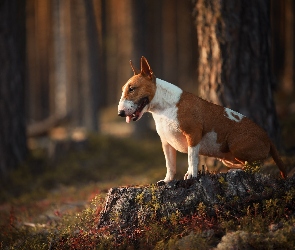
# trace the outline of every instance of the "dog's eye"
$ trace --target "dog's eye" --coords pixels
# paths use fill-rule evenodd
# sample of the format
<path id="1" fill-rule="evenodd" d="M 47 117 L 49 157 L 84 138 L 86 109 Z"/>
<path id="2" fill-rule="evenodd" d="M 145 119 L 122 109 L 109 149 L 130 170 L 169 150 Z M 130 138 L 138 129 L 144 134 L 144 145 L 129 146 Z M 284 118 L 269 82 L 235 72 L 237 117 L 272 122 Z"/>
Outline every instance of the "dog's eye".
<path id="1" fill-rule="evenodd" d="M 133 92 L 135 89 L 135 87 L 129 86 L 129 92 Z"/>

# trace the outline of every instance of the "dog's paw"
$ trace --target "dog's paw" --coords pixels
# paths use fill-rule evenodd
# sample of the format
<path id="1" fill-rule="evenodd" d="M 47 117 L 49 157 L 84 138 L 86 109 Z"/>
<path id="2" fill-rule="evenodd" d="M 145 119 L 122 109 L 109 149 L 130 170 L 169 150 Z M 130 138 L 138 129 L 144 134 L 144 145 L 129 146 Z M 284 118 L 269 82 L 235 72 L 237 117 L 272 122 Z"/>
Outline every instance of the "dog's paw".
<path id="1" fill-rule="evenodd" d="M 184 176 L 184 180 L 191 179 L 193 177 L 191 173 L 187 172 Z"/>
<path id="2" fill-rule="evenodd" d="M 166 184 L 167 183 L 163 180 L 161 180 L 157 182 L 158 187 L 159 186 L 162 186 Z"/>
<path id="3" fill-rule="evenodd" d="M 191 174 L 193 173 L 187 172 L 184 176 L 184 180 L 186 180 L 190 179 L 195 178 L 198 176 L 196 175 Z"/>

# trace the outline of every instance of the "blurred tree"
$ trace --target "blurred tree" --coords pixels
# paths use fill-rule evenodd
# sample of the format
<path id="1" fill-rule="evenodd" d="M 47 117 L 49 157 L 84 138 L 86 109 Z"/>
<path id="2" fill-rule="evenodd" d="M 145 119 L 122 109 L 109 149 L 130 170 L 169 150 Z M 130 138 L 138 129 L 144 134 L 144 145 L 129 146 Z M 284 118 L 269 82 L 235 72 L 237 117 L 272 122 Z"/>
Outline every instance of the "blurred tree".
<path id="1" fill-rule="evenodd" d="M 107 97 L 106 92 L 107 94 L 106 73 L 106 39 L 105 41 L 106 35 L 106 1 L 108 0 L 92 0 L 93 2 L 95 19 L 97 31 L 97 35 L 98 37 L 97 39 L 99 51 L 98 58 L 98 65 L 96 65 L 96 69 L 99 73 L 99 77 L 98 98 L 99 96 L 98 104 L 99 108 L 101 108 L 106 105 Z"/>
<path id="2" fill-rule="evenodd" d="M 295 88 L 295 34 L 294 30 L 295 20 L 294 16 L 295 12 L 295 4 L 294 0 L 287 0 L 281 1 L 271 0 L 271 15 L 272 37 L 272 60 L 273 64 L 272 67 L 275 74 L 276 78 L 280 84 L 280 88 L 286 96 L 290 96 L 294 94 Z"/>
<path id="3" fill-rule="evenodd" d="M 71 69 L 71 53 L 72 49 L 71 38 L 71 15 L 70 0 L 52 0 L 51 3 L 52 19 L 52 40 L 53 46 L 47 50 L 49 51 L 52 49 L 53 54 L 52 59 L 52 66 L 51 75 L 50 90 L 51 88 L 50 95 L 51 113 L 61 117 L 66 116 L 70 111 L 69 103 L 70 95 L 71 84 L 73 80 L 71 77 L 72 72 Z"/>
<path id="4" fill-rule="evenodd" d="M 120 96 L 123 83 L 130 77 L 132 72 L 128 62 L 131 58 L 139 68 L 139 60 L 142 55 L 147 57 L 158 77 L 182 86 L 187 90 L 195 91 L 195 85 L 193 79 L 195 72 L 195 31 L 191 21 L 191 6 L 189 1 L 168 1 L 144 0 L 140 1 L 132 0 L 119 1 L 113 0 L 92 0 L 88 1 L 80 0 L 27 0 L 27 44 L 28 80 L 26 96 L 27 112 L 27 119 L 30 126 L 28 130 L 30 135 L 46 134 L 51 128 L 64 121 L 63 118 L 70 118 L 70 126 L 82 126 L 90 130 L 98 130 L 98 111 L 101 106 L 117 104 Z M 135 125 L 137 133 L 142 133 L 149 124 L 147 117 Z"/>
<path id="5" fill-rule="evenodd" d="M 98 131 L 98 100 L 105 94 L 101 91 L 99 91 L 99 86 L 105 84 L 100 77 L 99 58 L 100 53 L 99 42 L 99 35 L 97 26 L 97 22 L 95 18 L 95 13 L 93 1 L 73 0 L 71 3 L 71 11 L 72 15 L 71 22 L 71 28 L 72 40 L 71 44 L 72 48 L 72 58 L 71 63 L 73 74 L 71 85 L 71 104 L 73 120 L 73 124 L 77 126 L 82 126 L 91 131 Z"/>
<path id="6" fill-rule="evenodd" d="M 162 15 L 162 51 L 163 59 L 162 57 L 163 65 L 163 75 L 166 81 L 176 84 L 179 84 L 178 79 L 178 62 L 177 47 L 178 49 L 177 43 L 178 39 L 177 34 L 177 11 L 178 13 L 177 4 L 178 0 L 163 0 Z"/>
<path id="7" fill-rule="evenodd" d="M 99 108 L 103 103 L 106 98 L 106 84 L 102 77 L 103 64 L 102 60 L 102 31 L 104 14 L 104 6 L 105 0 L 88 1 L 80 0 L 27 0 L 27 28 L 28 34 L 27 38 L 28 72 L 28 89 L 26 99 L 28 111 L 29 134 L 34 136 L 46 133 L 65 118 L 70 118 L 70 126 L 77 126 L 84 127 L 90 131 L 98 131 L 99 127 L 98 116 Z"/>
<path id="8" fill-rule="evenodd" d="M 25 157 L 27 152 L 25 123 L 24 100 L 24 77 L 25 55 L 25 1 L 21 0 L 2 0 L 0 3 L 0 81 L 0 152 L 0 176 L 5 177 L 10 169 L 16 167 Z"/>
<path id="9" fill-rule="evenodd" d="M 197 42 L 195 28 L 191 19 L 191 1 L 127 0 L 123 1 L 111 0 L 26 0 L 27 6 L 27 78 L 26 93 L 27 117 L 30 124 L 46 120 L 54 121 L 57 114 L 70 114 L 72 126 L 84 126 L 91 130 L 96 130 L 99 106 L 116 105 L 121 93 L 121 86 L 132 74 L 128 61 L 132 59 L 135 65 L 139 65 L 139 58 L 143 55 L 147 57 L 157 77 L 164 79 L 192 92 L 197 92 L 195 77 L 196 59 L 200 58 L 198 73 L 202 92 L 206 98 L 244 113 L 275 135 L 276 120 L 273 111 L 272 91 L 275 85 L 271 82 L 269 60 L 269 28 L 268 4 L 262 0 L 256 1 L 221 1 L 193 0 L 198 34 L 199 46 L 194 46 Z M 289 10 L 294 9 L 294 0 L 278 1 L 271 0 L 273 13 L 279 13 L 278 19 L 274 19 L 275 44 L 280 44 L 280 49 L 276 45 L 274 57 L 275 70 L 289 79 L 295 76 L 292 63 L 292 53 L 286 53 L 294 50 L 293 14 Z M 290 81 L 284 81 L 283 89 L 293 88 Z M 140 128 L 144 128 L 143 124 L 136 123 Z M 56 122 L 46 122 L 45 124 L 56 124 Z"/>
<path id="10" fill-rule="evenodd" d="M 279 129 L 273 97 L 273 91 L 275 87 L 271 72 L 270 57 L 270 3 L 266 0 L 238 0 L 234 1 L 216 0 L 194 0 L 194 14 L 197 33 L 199 55 L 198 78 L 200 94 L 203 98 L 215 103 L 231 108 L 245 115 L 253 120 L 266 130 L 274 142 L 279 145 Z"/>
<path id="11" fill-rule="evenodd" d="M 31 123 L 47 118 L 51 113 L 52 105 L 50 105 L 50 100 L 52 98 L 52 89 L 50 88 L 50 84 L 52 77 L 51 71 L 52 69 L 52 51 L 53 47 L 52 40 L 52 25 L 51 27 L 52 20 L 51 16 L 52 10 L 50 0 L 44 0 L 40 1 L 36 0 L 26 0 L 26 29 L 27 35 L 26 46 L 27 54 L 26 63 L 27 61 L 26 69 L 27 73 L 26 74 L 26 101 L 28 122 Z"/>
<path id="12" fill-rule="evenodd" d="M 147 47 L 148 39 L 146 38 L 148 30 L 148 26 L 147 13 L 148 5 L 147 1 L 138 1 L 130 0 L 131 8 L 131 22 L 130 26 L 131 32 L 131 48 L 132 46 L 130 57 L 134 60 L 132 60 L 134 64 L 139 68 L 141 55 L 147 55 Z M 144 117 L 134 124 L 134 132 L 133 136 L 140 138 L 150 136 L 151 131 L 150 124 L 151 116 L 146 114 Z M 130 68 L 126 71 L 130 73 Z"/>
<path id="13" fill-rule="evenodd" d="M 133 51 L 138 49 L 136 45 L 134 48 L 134 37 L 132 33 L 136 25 L 141 25 L 141 22 L 135 24 L 134 21 L 133 4 L 137 4 L 132 0 L 119 1 L 113 0 L 106 1 L 106 13 L 108 14 L 106 17 L 106 48 L 107 54 L 106 58 L 107 78 L 107 98 L 108 104 L 117 104 L 121 94 L 121 90 L 122 86 L 131 76 L 132 71 L 129 64 L 129 60 L 136 60 L 132 56 Z"/>

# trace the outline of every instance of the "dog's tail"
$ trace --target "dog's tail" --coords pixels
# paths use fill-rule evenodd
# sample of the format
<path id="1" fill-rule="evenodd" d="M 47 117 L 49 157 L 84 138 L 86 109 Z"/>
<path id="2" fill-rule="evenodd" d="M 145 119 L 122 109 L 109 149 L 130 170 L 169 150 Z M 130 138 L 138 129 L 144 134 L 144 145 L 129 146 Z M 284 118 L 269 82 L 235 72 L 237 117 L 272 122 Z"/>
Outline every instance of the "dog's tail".
<path id="1" fill-rule="evenodd" d="M 280 157 L 278 152 L 274 144 L 270 141 L 270 153 L 273 159 L 280 170 L 281 176 L 285 179 L 287 176 L 287 174 L 284 163 L 283 162 Z"/>

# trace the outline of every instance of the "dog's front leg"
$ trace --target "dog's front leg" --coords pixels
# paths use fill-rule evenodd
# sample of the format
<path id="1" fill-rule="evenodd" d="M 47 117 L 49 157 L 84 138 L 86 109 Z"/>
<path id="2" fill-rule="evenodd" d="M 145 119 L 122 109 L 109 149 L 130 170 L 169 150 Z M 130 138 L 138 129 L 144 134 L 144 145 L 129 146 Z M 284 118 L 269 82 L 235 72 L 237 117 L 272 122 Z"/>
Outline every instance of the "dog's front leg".
<path id="1" fill-rule="evenodd" d="M 176 151 L 168 142 L 164 141 L 162 141 L 162 145 L 166 161 L 166 165 L 167 171 L 165 179 L 163 180 L 166 184 L 167 183 L 174 179 L 174 177 L 176 173 Z M 160 180 L 159 182 L 161 182 Z"/>
<path id="2" fill-rule="evenodd" d="M 193 147 L 188 147 L 188 170 L 184 177 L 184 179 L 189 179 L 193 177 L 197 177 L 198 168 L 199 156 L 199 152 L 200 146 L 199 144 Z"/>

